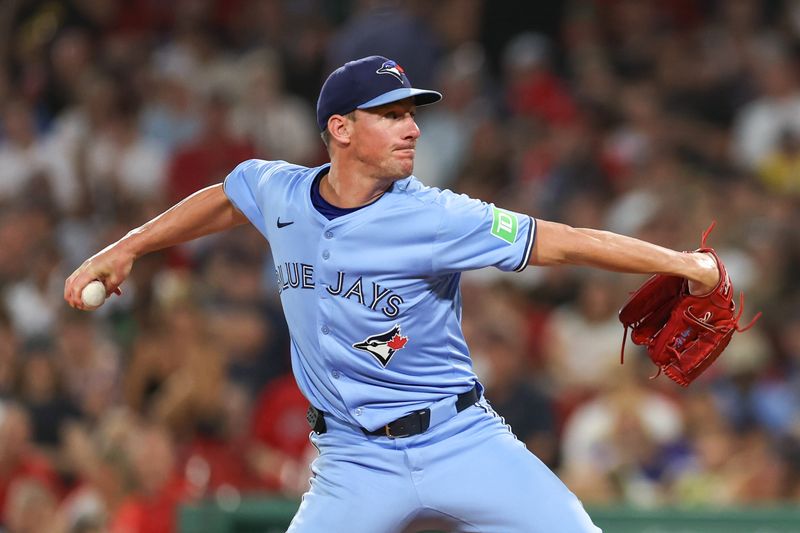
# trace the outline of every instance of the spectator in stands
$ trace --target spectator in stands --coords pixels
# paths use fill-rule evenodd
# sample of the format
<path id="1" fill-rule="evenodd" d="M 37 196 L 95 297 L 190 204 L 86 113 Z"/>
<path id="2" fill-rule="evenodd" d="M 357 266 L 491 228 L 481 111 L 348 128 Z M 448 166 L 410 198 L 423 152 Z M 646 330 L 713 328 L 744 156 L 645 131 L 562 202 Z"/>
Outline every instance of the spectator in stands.
<path id="1" fill-rule="evenodd" d="M 46 339 L 35 341 L 29 341 L 21 353 L 16 396 L 30 413 L 32 441 L 44 451 L 58 464 L 61 459 L 61 451 L 62 433 L 67 423 L 80 418 L 80 411 L 66 394 L 61 383 L 62 378 L 51 341 Z"/>
<path id="2" fill-rule="evenodd" d="M 480 337 L 479 344 L 472 344 L 473 348 L 481 353 L 483 381 L 494 409 L 502 416 L 518 438 L 543 462 L 552 468 L 557 465 L 558 457 L 556 415 L 553 403 L 540 387 L 534 384 L 527 367 L 528 359 L 524 351 L 524 337 L 510 328 L 497 329 L 495 325 L 491 331 Z"/>
<path id="3" fill-rule="evenodd" d="M 4 401 L 9 400 L 15 392 L 19 354 L 19 340 L 12 327 L 10 320 L 4 310 L 0 309 L 0 405 Z"/>
<path id="4" fill-rule="evenodd" d="M 0 138 L 0 205 L 13 202 L 36 187 L 48 190 L 57 207 L 66 212 L 75 208 L 79 200 L 79 192 L 75 169 L 66 158 L 64 153 L 58 150 L 37 132 L 33 111 L 27 103 L 19 99 L 12 99 L 5 102 L 2 108 L 2 130 L 3 134 Z"/>
<path id="5" fill-rule="evenodd" d="M 479 44 L 474 42 L 461 45 L 442 60 L 436 85 L 447 95 L 440 106 L 431 108 L 429 113 L 421 114 L 419 118 L 420 129 L 425 132 L 426 140 L 418 146 L 415 161 L 415 173 L 424 177 L 426 185 L 445 188 L 451 187 L 463 170 L 463 162 L 467 155 L 468 146 L 478 125 L 485 116 L 492 114 L 497 105 L 487 97 L 485 83 L 487 64 L 486 53 Z"/>
<path id="6" fill-rule="evenodd" d="M 436 65 L 441 53 L 441 45 L 437 35 L 431 28 L 432 18 L 426 13 L 426 17 L 420 17 L 414 12 L 413 5 L 400 3 L 389 0 L 359 0 L 350 18 L 335 33 L 328 44 L 328 72 L 354 58 L 363 57 L 379 53 L 395 59 L 414 73 L 415 82 L 421 86 L 428 86 L 432 83 Z M 472 6 L 462 6 L 462 10 L 473 11 Z"/>
<path id="7" fill-rule="evenodd" d="M 15 330 L 22 340 L 50 337 L 55 328 L 59 313 L 63 308 L 53 301 L 58 296 L 61 273 L 57 270 L 59 257 L 51 242 L 41 242 L 32 252 L 28 260 L 26 275 L 21 279 L 8 284 L 2 299 L 4 308 L 10 317 Z"/>
<path id="8" fill-rule="evenodd" d="M 263 481 L 265 487 L 295 497 L 306 490 L 310 471 L 308 458 L 310 445 L 307 425 L 303 424 L 307 402 L 300 392 L 290 372 L 267 383 L 255 401 L 252 417 L 250 443 L 248 450 L 248 458 L 254 470 Z"/>
<path id="9" fill-rule="evenodd" d="M 164 150 L 157 144 L 143 136 L 139 131 L 138 104 L 133 100 L 133 96 L 123 94 L 110 114 L 94 142 L 86 148 L 86 174 L 93 194 L 97 197 L 113 198 L 122 205 L 128 203 L 158 205 L 163 202 L 166 183 L 167 160 Z"/>
<path id="10" fill-rule="evenodd" d="M 176 468 L 176 452 L 174 440 L 164 428 L 145 423 L 130 434 L 125 445 L 125 453 L 129 457 L 137 491 L 121 504 L 111 520 L 109 529 L 111 533 L 170 533 L 176 531 L 179 505 L 192 500 L 191 485 Z"/>
<path id="11" fill-rule="evenodd" d="M 576 400 L 590 396 L 605 384 L 615 380 L 619 371 L 619 351 L 622 336 L 616 314 L 618 307 L 617 291 L 612 277 L 606 274 L 594 274 L 583 279 L 577 302 L 559 307 L 553 312 L 548 322 L 544 349 L 548 375 L 555 392 L 561 399 L 572 398 Z M 576 336 L 577 331 L 583 332 Z"/>
<path id="12" fill-rule="evenodd" d="M 230 126 L 230 103 L 227 96 L 220 93 L 215 93 L 204 101 L 202 112 L 202 123 L 199 135 L 174 153 L 169 164 L 167 188 L 167 198 L 171 201 L 176 201 L 213 183 L 218 183 L 226 176 L 230 169 L 241 161 L 253 157 L 254 151 L 252 143 L 249 139 L 237 137 Z"/>
<path id="13" fill-rule="evenodd" d="M 604 488 L 615 487 L 613 499 L 624 499 L 641 504 L 657 504 L 663 496 L 658 494 L 658 483 L 651 477 L 664 475 L 669 458 L 669 450 L 683 439 L 684 423 L 680 408 L 664 395 L 642 383 L 640 361 L 629 359 L 624 366 L 617 368 L 614 379 L 603 382 L 603 387 L 594 398 L 577 406 L 566 421 L 562 437 L 563 459 L 561 473 L 567 484 L 579 493 L 585 492 L 590 501 L 606 501 L 609 496 L 603 494 Z M 581 479 L 584 471 L 591 473 L 587 478 Z"/>
<path id="14" fill-rule="evenodd" d="M 65 428 L 63 450 L 66 457 L 67 473 L 74 483 L 68 495 L 61 503 L 59 511 L 62 520 L 71 531 L 78 531 L 82 528 L 98 528 L 102 531 L 109 531 L 109 525 L 123 504 L 129 501 L 136 488 L 126 444 L 132 433 L 139 430 L 140 420 L 130 412 L 124 409 L 117 408 L 108 412 L 93 426 L 81 423 L 70 424 Z"/>
<path id="15" fill-rule="evenodd" d="M 212 423 L 222 415 L 220 408 L 225 384 L 225 353 L 218 339 L 210 328 L 207 316 L 192 296 L 192 285 L 183 285 L 183 289 L 177 289 L 169 296 L 162 285 L 162 299 L 152 328 L 147 336 L 140 337 L 134 345 L 131 362 L 125 375 L 125 394 L 128 405 L 141 415 L 168 428 L 174 437 L 187 441 L 204 424 Z"/>
<path id="16" fill-rule="evenodd" d="M 199 135 L 201 128 L 200 98 L 187 73 L 176 69 L 165 69 L 153 73 L 151 82 L 154 92 L 153 96 L 145 101 L 140 118 L 140 126 L 145 137 L 158 143 L 169 156 Z"/>
<path id="17" fill-rule="evenodd" d="M 91 316 L 65 309 L 60 317 L 56 331 L 58 361 L 66 392 L 84 416 L 91 420 L 97 420 L 120 399 L 119 388 L 121 368 L 119 348 L 100 328 L 98 323 Z"/>
<path id="18" fill-rule="evenodd" d="M 6 515 L 10 511 L 17 511 L 22 514 L 28 514 L 30 510 L 18 508 L 27 505 L 23 502 L 10 502 L 11 492 L 15 484 L 27 480 L 37 481 L 45 490 L 56 498 L 61 497 L 61 485 L 57 475 L 50 461 L 36 449 L 31 440 L 31 425 L 28 412 L 20 405 L 5 401 L 0 407 L 0 524 L 4 524 L 13 517 Z M 20 520 L 29 520 L 19 515 Z"/>
<path id="19" fill-rule="evenodd" d="M 783 135 L 800 133 L 800 91 L 795 64 L 783 49 L 769 49 L 760 52 L 753 62 L 753 73 L 758 81 L 760 91 L 758 97 L 740 110 L 736 118 L 736 123 L 734 131 L 733 158 L 749 169 L 756 169 L 767 161 L 767 158 L 779 148 Z"/>
<path id="20" fill-rule="evenodd" d="M 234 107 L 231 115 L 232 129 L 239 137 L 253 140 L 256 157 L 267 159 L 279 158 L 304 164 L 315 164 L 321 157 L 318 136 L 315 126 L 314 112 L 308 103 L 295 96 L 285 92 L 282 69 L 277 54 L 270 49 L 260 49 L 249 53 L 239 61 L 240 69 L 245 82 L 244 93 Z"/>
<path id="21" fill-rule="evenodd" d="M 545 36 L 533 33 L 524 33 L 514 37 L 507 46 L 504 52 L 503 63 L 506 88 L 506 105 L 513 115 L 528 116 L 552 126 L 567 125 L 577 119 L 577 108 L 565 85 L 551 69 L 551 44 Z"/>
<path id="22" fill-rule="evenodd" d="M 758 167 L 758 174 L 765 185 L 777 194 L 799 196 L 800 192 L 800 132 L 787 129 L 780 134 L 778 140 L 772 150 L 763 158 Z"/>
<path id="23" fill-rule="evenodd" d="M 15 480 L 10 486 L 4 514 L 6 518 L 6 527 L 2 530 L 6 533 L 68 533 L 64 527 L 58 521 L 56 513 L 58 496 L 48 486 L 33 478 Z"/>

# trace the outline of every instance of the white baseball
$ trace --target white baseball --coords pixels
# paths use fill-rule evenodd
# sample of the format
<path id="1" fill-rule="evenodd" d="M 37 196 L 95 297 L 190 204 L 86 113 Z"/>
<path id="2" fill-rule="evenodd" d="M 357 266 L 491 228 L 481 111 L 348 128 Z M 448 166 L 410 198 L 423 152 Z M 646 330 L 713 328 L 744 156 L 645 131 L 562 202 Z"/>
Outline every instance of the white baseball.
<path id="1" fill-rule="evenodd" d="M 102 282 L 95 280 L 92 281 L 84 287 L 81 293 L 81 298 L 84 305 L 90 308 L 96 308 L 103 304 L 106 298 L 106 290 Z"/>

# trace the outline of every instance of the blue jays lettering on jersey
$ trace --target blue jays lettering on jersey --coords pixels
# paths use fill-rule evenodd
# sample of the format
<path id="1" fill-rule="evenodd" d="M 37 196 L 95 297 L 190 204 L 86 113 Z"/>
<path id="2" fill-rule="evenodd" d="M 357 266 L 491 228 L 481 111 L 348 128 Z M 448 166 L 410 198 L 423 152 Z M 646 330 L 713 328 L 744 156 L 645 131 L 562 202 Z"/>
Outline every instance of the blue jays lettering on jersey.
<path id="1" fill-rule="evenodd" d="M 328 221 L 311 203 L 311 185 L 315 177 L 328 171 L 329 165 L 309 168 L 280 161 L 248 160 L 236 167 L 226 178 L 223 188 L 231 201 L 270 242 L 283 309 L 290 328 L 293 373 L 302 392 L 314 406 L 351 424 L 373 430 L 414 410 L 448 400 L 471 389 L 477 382 L 460 326 L 460 272 L 491 266 L 507 271 L 522 270 L 527 265 L 535 235 L 535 220 L 453 192 L 425 186 L 413 176 L 398 181 L 373 204 Z"/>

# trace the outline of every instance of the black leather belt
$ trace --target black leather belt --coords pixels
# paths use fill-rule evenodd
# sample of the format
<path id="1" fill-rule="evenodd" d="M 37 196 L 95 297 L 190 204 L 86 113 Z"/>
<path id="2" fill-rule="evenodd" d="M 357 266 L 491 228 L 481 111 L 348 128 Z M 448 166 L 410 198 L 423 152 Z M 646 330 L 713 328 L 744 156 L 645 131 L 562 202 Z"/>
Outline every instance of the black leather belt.
<path id="1" fill-rule="evenodd" d="M 374 431 L 362 430 L 365 434 L 375 436 L 385 436 L 391 438 L 401 438 L 416 435 L 424 432 L 430 427 L 430 409 L 425 409 L 410 413 Z M 322 434 L 327 431 L 323 412 L 310 405 L 307 412 L 307 420 L 315 433 Z M 479 401 L 477 385 L 468 392 L 458 395 L 455 406 L 458 413 Z"/>

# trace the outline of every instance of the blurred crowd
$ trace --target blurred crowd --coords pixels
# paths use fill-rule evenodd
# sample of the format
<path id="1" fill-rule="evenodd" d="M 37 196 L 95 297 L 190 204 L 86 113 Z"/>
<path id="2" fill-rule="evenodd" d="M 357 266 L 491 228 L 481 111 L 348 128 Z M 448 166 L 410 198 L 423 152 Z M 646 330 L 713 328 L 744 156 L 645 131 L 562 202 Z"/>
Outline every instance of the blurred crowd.
<path id="1" fill-rule="evenodd" d="M 304 491 L 314 450 L 309 446 L 304 401 L 290 376 L 287 334 L 268 245 L 248 226 L 139 259 L 122 292 L 93 313 L 74 312 L 62 302 L 63 281 L 85 258 L 194 191 L 222 180 L 238 162 L 253 157 L 317 165 L 327 158 L 314 121 L 315 97 L 328 71 L 350 59 L 379 52 L 402 63 L 415 85 L 442 90 L 445 100 L 417 114 L 422 131 L 414 173 L 429 185 L 448 188 L 540 218 L 623 233 L 680 250 L 693 250 L 712 219 L 718 223 L 709 240 L 729 267 L 736 289 L 746 292 L 744 322 L 759 310 L 765 314 L 752 330 L 736 336 L 719 361 L 687 390 L 660 376 L 642 350 L 628 342 L 623 366 L 619 364 L 623 331 L 615 313 L 644 278 L 575 268 L 530 268 L 517 275 L 488 270 L 465 274 L 463 327 L 488 398 L 519 436 L 587 505 L 690 506 L 800 503 L 800 135 L 800 0 L 571 0 L 540 8 L 525 2 L 386 0 L 5 0 L 0 7 L 0 528 L 6 533 L 165 533 L 177 531 L 176 509 L 182 504 L 211 498 L 229 509 L 250 493 L 297 496 Z"/>

